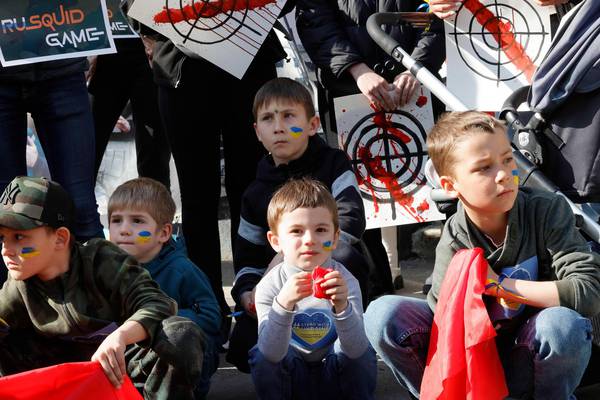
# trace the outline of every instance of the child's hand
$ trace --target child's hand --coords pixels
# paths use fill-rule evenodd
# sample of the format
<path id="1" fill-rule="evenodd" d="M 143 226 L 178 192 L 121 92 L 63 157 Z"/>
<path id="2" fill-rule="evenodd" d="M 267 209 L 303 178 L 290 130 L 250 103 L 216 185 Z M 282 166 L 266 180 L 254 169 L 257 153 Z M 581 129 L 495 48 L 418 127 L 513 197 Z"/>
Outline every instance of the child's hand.
<path id="1" fill-rule="evenodd" d="M 325 289 L 325 293 L 329 296 L 336 312 L 338 314 L 344 311 L 348 305 L 348 288 L 346 283 L 339 271 L 334 271 L 325 275 L 323 283 L 321 283 L 321 287 Z"/>
<path id="2" fill-rule="evenodd" d="M 311 274 L 308 272 L 300 272 L 291 276 L 285 283 L 280 292 L 277 296 L 277 300 L 282 307 L 289 311 L 292 311 L 297 302 L 311 295 L 312 295 L 312 283 Z"/>
<path id="3" fill-rule="evenodd" d="M 256 319 L 255 295 L 256 287 L 251 291 L 247 291 L 241 294 L 240 297 L 241 304 L 247 314 Z"/>
<path id="4" fill-rule="evenodd" d="M 490 266 L 488 266 L 487 276 L 486 281 L 486 288 L 484 294 L 491 296 L 497 297 L 498 293 L 498 287 L 493 285 L 490 285 L 487 283 L 492 282 L 498 282 L 499 276 L 499 275 L 494 272 Z"/>
<path id="5" fill-rule="evenodd" d="M 90 361 L 99 361 L 108 379 L 116 388 L 120 388 L 123 382 L 123 378 L 126 373 L 126 369 L 124 353 L 125 352 L 126 344 L 119 330 L 116 330 L 104 339 L 92 357 Z"/>

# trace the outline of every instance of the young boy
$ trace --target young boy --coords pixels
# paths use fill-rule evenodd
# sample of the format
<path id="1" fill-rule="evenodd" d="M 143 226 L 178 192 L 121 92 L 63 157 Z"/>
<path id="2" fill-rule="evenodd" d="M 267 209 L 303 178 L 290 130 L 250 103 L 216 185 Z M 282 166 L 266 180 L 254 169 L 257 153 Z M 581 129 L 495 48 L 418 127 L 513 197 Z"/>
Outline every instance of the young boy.
<path id="1" fill-rule="evenodd" d="M 511 398 L 569 399 L 585 371 L 591 353 L 591 323 L 587 318 L 600 312 L 600 257 L 594 253 L 576 229 L 572 212 L 563 198 L 555 194 L 518 186 L 518 173 L 504 124 L 487 114 L 470 111 L 447 114 L 438 121 L 427 139 L 428 151 L 440 178 L 441 185 L 446 192 L 459 199 L 458 212 L 447 220 L 437 248 L 432 288 L 426 300 L 387 296 L 373 302 L 365 316 L 368 337 L 371 343 L 400 381 L 414 396 L 418 396 L 426 360 L 435 306 L 448 264 L 458 249 L 482 248 L 489 264 L 488 277 L 489 286 L 484 297 L 490 317 L 499 334 L 496 341 Z M 522 298 L 516 303 L 514 294 Z"/>
<path id="2" fill-rule="evenodd" d="M 218 354 L 217 347 L 220 343 L 220 328 L 221 318 L 218 304 L 207 277 L 187 256 L 183 238 L 172 238 L 172 223 L 176 209 L 175 203 L 166 187 L 159 182 L 149 178 L 138 178 L 126 182 L 116 188 L 109 200 L 108 211 L 110 240 L 138 261 L 149 273 L 163 291 L 177 302 L 179 316 L 189 318 L 197 324 L 206 335 L 206 339 L 201 343 L 204 351 L 202 378 L 196 390 L 196 398 L 203 398 L 208 392 L 211 375 L 215 372 L 218 365 Z"/>
<path id="3" fill-rule="evenodd" d="M 361 297 L 358 282 L 343 265 L 331 258 L 331 253 L 338 243 L 340 237 L 336 202 L 326 187 L 318 181 L 305 178 L 290 181 L 275 193 L 268 207 L 269 230 L 267 237 L 274 250 L 283 254 L 283 261 L 272 269 L 256 287 L 256 309 L 259 323 L 258 344 L 250 351 L 250 366 L 258 397 L 262 399 L 373 399 L 376 380 L 376 358 L 364 332 Z M 314 297 L 311 273 L 318 266 L 334 270 L 324 275 L 321 287 L 330 299 Z"/>
<path id="4" fill-rule="evenodd" d="M 359 280 L 364 305 L 368 299 L 366 294 L 368 270 L 367 263 L 357 248 L 366 224 L 363 205 L 355 175 L 344 152 L 330 147 L 316 135 L 320 119 L 315 113 L 311 95 L 302 84 L 287 78 L 277 78 L 266 83 L 256 94 L 253 109 L 255 120 L 254 127 L 258 138 L 269 153 L 259 163 L 255 180 L 243 194 L 240 224 L 234 247 L 234 265 L 236 274 L 232 295 L 239 308 L 247 312 L 237 319 L 230 341 L 227 360 L 244 372 L 248 372 L 248 351 L 256 342 L 256 328 L 253 290 L 270 264 L 274 265 L 281 261 L 280 256 L 274 260 L 276 254 L 266 241 L 266 234 L 269 229 L 267 222 L 267 206 L 274 192 L 290 178 L 309 176 L 323 183 L 331 192 L 336 200 L 341 230 L 340 242 L 332 257 L 343 264 Z"/>
<path id="5" fill-rule="evenodd" d="M 193 399 L 192 383 L 199 379 L 201 370 L 199 361 L 202 356 L 198 343 L 203 333 L 189 320 L 173 316 L 176 310 L 176 303 L 163 293 L 147 272 L 136 261 L 110 242 L 95 238 L 83 245 L 74 242 L 70 231 L 73 221 L 74 208 L 70 197 L 60 185 L 42 178 L 17 177 L 7 187 L 0 198 L 0 236 L 2 240 L 2 256 L 10 275 L 0 291 L 0 317 L 6 324 L 0 343 L 0 376 L 60 363 L 91 360 L 99 362 L 111 383 L 118 388 L 122 384 L 124 374 L 128 374 L 140 392 L 149 399 Z"/>

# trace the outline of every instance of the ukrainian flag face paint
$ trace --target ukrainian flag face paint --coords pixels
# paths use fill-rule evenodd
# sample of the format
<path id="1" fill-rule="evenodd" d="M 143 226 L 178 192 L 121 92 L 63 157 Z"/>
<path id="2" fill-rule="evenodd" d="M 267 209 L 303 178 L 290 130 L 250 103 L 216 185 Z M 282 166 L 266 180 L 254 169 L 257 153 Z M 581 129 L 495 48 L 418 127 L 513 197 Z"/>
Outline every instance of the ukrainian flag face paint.
<path id="1" fill-rule="evenodd" d="M 138 237 L 136 239 L 136 243 L 140 244 L 144 244 L 149 242 L 151 239 L 152 234 L 148 231 L 141 231 L 138 233 Z"/>
<path id="2" fill-rule="evenodd" d="M 517 169 L 513 170 L 512 171 L 513 178 L 515 185 L 519 186 L 519 170 Z"/>
<path id="3" fill-rule="evenodd" d="M 23 247 L 21 250 L 21 256 L 22 258 L 27 259 L 35 257 L 39 255 L 41 253 L 33 247 Z"/>
<path id="4" fill-rule="evenodd" d="M 294 138 L 299 138 L 302 134 L 303 133 L 303 129 L 299 127 L 293 126 L 291 127 L 290 128 L 290 135 Z"/>
<path id="5" fill-rule="evenodd" d="M 333 245 L 332 241 L 327 241 L 323 243 L 323 249 L 326 251 L 332 251 L 333 249 Z"/>

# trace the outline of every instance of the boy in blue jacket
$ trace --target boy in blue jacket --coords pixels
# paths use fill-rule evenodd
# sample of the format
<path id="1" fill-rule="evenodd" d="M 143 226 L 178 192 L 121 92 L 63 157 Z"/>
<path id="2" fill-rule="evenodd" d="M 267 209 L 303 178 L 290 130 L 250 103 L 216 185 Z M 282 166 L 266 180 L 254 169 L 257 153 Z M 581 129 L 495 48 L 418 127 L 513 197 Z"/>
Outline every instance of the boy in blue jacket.
<path id="1" fill-rule="evenodd" d="M 124 250 L 146 268 L 163 291 L 178 303 L 178 315 L 192 320 L 202 329 L 206 336 L 203 345 L 204 355 L 202 375 L 195 392 L 197 398 L 204 398 L 208 392 L 211 375 L 215 372 L 218 365 L 218 350 L 221 320 L 219 307 L 214 293 L 206 276 L 187 256 L 183 238 L 172 238 L 172 222 L 176 208 L 170 193 L 164 185 L 150 178 L 138 178 L 126 182 L 119 186 L 110 197 L 108 206 L 109 228 L 110 240 Z"/>

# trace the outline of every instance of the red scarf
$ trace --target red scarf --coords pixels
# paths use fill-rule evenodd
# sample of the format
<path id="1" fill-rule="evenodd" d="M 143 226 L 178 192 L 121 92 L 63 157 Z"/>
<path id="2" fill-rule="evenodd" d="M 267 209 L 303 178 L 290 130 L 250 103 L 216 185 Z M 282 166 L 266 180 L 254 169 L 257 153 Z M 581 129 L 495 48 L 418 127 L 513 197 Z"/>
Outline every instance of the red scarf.
<path id="1" fill-rule="evenodd" d="M 450 262 L 440 292 L 432 328 L 427 363 L 420 390 L 420 398 L 424 400 L 437 399 L 460 400 L 487 400 L 504 399 L 508 394 L 503 370 L 497 351 L 494 338 L 496 334 L 482 299 L 487 275 L 488 264 L 480 248 L 458 251 Z"/>

